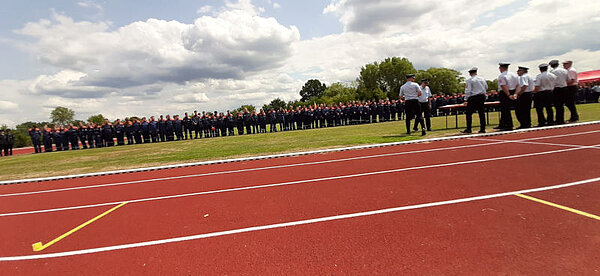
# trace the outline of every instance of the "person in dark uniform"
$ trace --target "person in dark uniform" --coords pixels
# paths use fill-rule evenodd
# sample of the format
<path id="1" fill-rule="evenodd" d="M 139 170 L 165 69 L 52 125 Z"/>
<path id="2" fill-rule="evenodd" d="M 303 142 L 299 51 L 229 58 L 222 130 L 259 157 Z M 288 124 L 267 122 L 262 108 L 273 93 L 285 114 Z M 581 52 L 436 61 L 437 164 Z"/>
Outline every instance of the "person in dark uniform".
<path id="1" fill-rule="evenodd" d="M 124 142 L 125 136 L 125 125 L 119 120 L 121 119 L 117 119 L 114 124 L 114 131 L 117 142 L 117 145 L 120 146 L 125 145 L 125 140 Z"/>
<path id="2" fill-rule="evenodd" d="M 211 119 L 209 114 L 205 112 L 203 112 L 202 119 L 201 119 L 203 131 L 204 131 L 204 136 L 205 138 L 209 138 L 212 137 L 211 134 Z"/>
<path id="3" fill-rule="evenodd" d="M 79 122 L 78 131 L 79 137 L 79 141 L 80 139 L 82 149 L 87 149 L 88 147 L 87 139 L 88 135 L 88 129 L 86 125 L 83 122 Z"/>
<path id="4" fill-rule="evenodd" d="M 251 134 L 251 119 L 249 111 L 245 108 L 242 117 L 243 115 L 243 120 L 246 131 L 247 134 Z"/>
<path id="5" fill-rule="evenodd" d="M 96 147 L 96 148 L 100 148 L 104 147 L 103 132 L 102 126 L 100 125 L 95 125 L 94 128 L 94 139 Z"/>
<path id="6" fill-rule="evenodd" d="M 143 143 L 150 143 L 151 140 L 150 135 L 149 124 L 146 118 L 147 117 L 143 117 L 140 125 L 140 129 L 142 136 Z"/>
<path id="7" fill-rule="evenodd" d="M 174 121 L 173 122 L 175 134 L 177 138 L 178 142 L 179 141 L 184 139 L 184 135 L 183 122 L 179 117 L 179 115 L 175 115 L 174 117 Z"/>
<path id="8" fill-rule="evenodd" d="M 192 124 L 191 119 L 186 111 L 182 119 L 183 135 L 183 139 L 187 140 L 188 138 L 189 137 L 189 139 L 192 139 Z"/>
<path id="9" fill-rule="evenodd" d="M 5 156 L 12 156 L 13 154 L 13 150 L 15 139 L 14 135 L 12 134 L 10 129 L 7 129 L 5 135 L 6 145 L 5 143 L 4 152 Z"/>
<path id="10" fill-rule="evenodd" d="M 238 133 L 238 135 L 243 135 L 244 133 L 244 122 L 243 115 L 241 112 L 237 112 L 236 125 Z"/>
<path id="11" fill-rule="evenodd" d="M 152 143 L 156 143 L 159 141 L 158 132 L 158 127 L 159 129 L 158 123 L 153 115 L 151 118 L 149 124 L 149 129 Z"/>
<path id="12" fill-rule="evenodd" d="M 235 131 L 234 130 L 236 125 L 235 118 L 232 113 L 228 110 L 227 112 L 226 119 L 226 125 L 228 130 L 228 134 L 229 136 L 233 136 L 235 135 Z"/>
<path id="13" fill-rule="evenodd" d="M 70 139 L 68 129 L 62 126 L 61 125 L 61 129 L 62 147 L 63 151 L 65 151 L 69 150 L 69 143 Z"/>
<path id="14" fill-rule="evenodd" d="M 202 138 L 201 119 L 200 115 L 196 112 L 198 111 L 194 111 L 194 114 L 192 118 L 191 119 L 192 129 L 193 129 L 195 134 L 195 138 L 194 139 Z"/>
<path id="15" fill-rule="evenodd" d="M 158 121 L 158 125 L 159 137 L 161 142 L 165 142 L 166 140 L 166 121 L 163 117 L 163 115 L 160 115 L 160 119 Z"/>
<path id="16" fill-rule="evenodd" d="M 141 131 L 142 131 L 141 127 L 141 123 L 139 119 L 135 118 L 134 120 L 133 118 L 132 130 L 132 134 L 135 141 L 135 144 L 140 144 L 143 142 L 142 135 Z"/>
<path id="17" fill-rule="evenodd" d="M 56 149 L 56 151 L 62 151 L 62 139 L 60 131 L 61 130 L 57 127 L 59 126 L 55 126 L 52 132 L 52 136 Z"/>
<path id="18" fill-rule="evenodd" d="M 76 127 L 71 123 L 67 131 L 68 131 L 69 141 L 71 145 L 71 149 L 74 150 L 79 150 L 79 143 L 78 139 L 79 137 L 78 128 Z"/>
<path id="19" fill-rule="evenodd" d="M 273 108 L 268 111 L 267 117 L 267 121 L 270 129 L 269 132 L 277 132 L 276 126 L 277 124 L 277 115 Z"/>
<path id="20" fill-rule="evenodd" d="M 0 157 L 3 156 L 3 153 L 5 150 L 7 146 L 7 138 L 5 134 L 3 129 L 0 129 Z M 4 153 L 4 156 L 8 156 L 6 155 L 8 154 Z"/>
<path id="21" fill-rule="evenodd" d="M 570 113 L 570 117 L 569 122 L 575 122 L 579 120 L 579 116 L 575 105 L 576 95 L 578 91 L 578 75 L 576 70 L 572 66 L 573 62 L 571 60 L 563 61 L 563 67 L 567 72 L 567 86 L 565 89 L 565 106 L 569 109 Z"/>
<path id="22" fill-rule="evenodd" d="M 281 108 L 276 112 L 277 122 L 279 125 L 280 132 L 285 130 L 286 123 L 285 118 L 286 120 L 286 114 L 285 109 Z"/>
<path id="23" fill-rule="evenodd" d="M 420 105 L 418 98 L 422 95 L 421 88 L 418 84 L 414 83 L 415 75 L 413 74 L 407 74 L 407 82 L 401 87 L 399 96 L 405 98 L 406 102 L 406 133 L 409 134 L 411 133 L 410 122 L 414 115 L 415 117 L 415 124 L 419 124 L 422 126 L 422 130 L 421 134 L 426 136 L 423 119 L 421 115 Z"/>
<path id="24" fill-rule="evenodd" d="M 94 129 L 93 122 L 92 124 L 91 122 L 86 125 L 83 126 L 86 126 L 86 138 L 89 148 L 94 148 L 94 136 L 93 127 Z"/>
<path id="25" fill-rule="evenodd" d="M 42 135 L 39 128 L 35 125 L 32 125 L 34 126 L 30 129 L 29 130 L 29 134 L 32 141 L 32 143 L 34 147 L 35 153 L 40 153 L 42 152 L 41 147 L 41 135 Z"/>
<path id="26" fill-rule="evenodd" d="M 102 128 L 103 138 L 104 142 L 106 147 L 110 147 L 114 146 L 114 129 L 112 123 L 110 123 L 108 119 L 105 119 L 105 123 Z"/>
<path id="27" fill-rule="evenodd" d="M 474 112 L 478 112 L 480 123 L 480 129 L 479 133 L 485 133 L 486 120 L 485 119 L 485 97 L 488 87 L 487 83 L 483 77 L 477 75 L 478 69 L 477 67 L 474 67 L 469 70 L 470 78 L 466 80 L 465 95 L 467 102 L 467 110 L 466 115 L 467 127 L 462 133 L 472 133 L 472 115 Z"/>
<path id="28" fill-rule="evenodd" d="M 42 130 L 43 140 L 44 148 L 44 152 L 52 152 L 53 148 L 52 143 L 52 130 L 46 125 L 45 124 Z"/>
<path id="29" fill-rule="evenodd" d="M 256 118 L 258 122 L 259 129 L 259 133 L 264 133 L 268 132 L 266 130 L 267 119 L 264 110 L 260 109 L 260 110 Z"/>
<path id="30" fill-rule="evenodd" d="M 124 132 L 125 136 L 127 139 L 127 145 L 129 145 L 133 144 L 134 138 L 133 140 L 132 127 L 132 123 L 129 118 L 125 118 L 124 125 Z"/>
<path id="31" fill-rule="evenodd" d="M 166 115 L 165 121 L 166 127 L 165 126 L 166 136 L 166 141 L 174 141 L 174 130 L 175 132 L 174 126 L 174 122 L 171 118 L 170 115 Z"/>

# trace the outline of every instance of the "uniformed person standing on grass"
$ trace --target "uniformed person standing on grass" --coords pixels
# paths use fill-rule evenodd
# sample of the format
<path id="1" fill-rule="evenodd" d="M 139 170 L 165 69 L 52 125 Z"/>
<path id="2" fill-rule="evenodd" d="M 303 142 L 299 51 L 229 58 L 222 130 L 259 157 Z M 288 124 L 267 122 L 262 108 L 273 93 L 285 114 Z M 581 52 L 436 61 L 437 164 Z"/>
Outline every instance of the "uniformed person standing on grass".
<path id="1" fill-rule="evenodd" d="M 568 71 L 562 68 L 558 68 L 559 64 L 559 60 L 553 60 L 548 63 L 553 69 L 549 71 L 556 76 L 553 93 L 554 104 L 556 112 L 555 124 L 564 124 L 564 106 L 565 102 L 567 85 L 568 77 Z"/>
<path id="2" fill-rule="evenodd" d="M 124 130 L 125 128 L 124 124 L 119 120 L 121 119 L 117 119 L 115 122 L 114 127 L 114 131 L 118 146 L 121 146 L 125 144 L 124 140 L 125 134 Z"/>
<path id="3" fill-rule="evenodd" d="M 516 93 L 519 88 L 519 83 L 517 74 L 508 71 L 509 63 L 499 63 L 499 69 L 501 73 L 498 78 L 498 84 L 500 95 L 500 107 L 501 111 L 500 122 L 499 126 L 495 128 L 502 131 L 512 130 L 513 126 L 511 111 L 513 104 L 513 99 L 512 95 Z"/>
<path id="4" fill-rule="evenodd" d="M 554 121 L 553 108 L 552 109 L 553 101 L 552 93 L 554 86 L 556 76 L 548 71 L 549 65 L 544 63 L 539 65 L 540 73 L 536 77 L 535 81 L 534 100 L 534 106 L 535 106 L 538 119 L 538 128 L 546 125 L 553 125 Z M 544 110 L 545 109 L 548 117 L 545 117 Z"/>
<path id="5" fill-rule="evenodd" d="M 7 145 L 7 140 L 6 136 L 4 132 L 4 130 L 0 129 L 0 157 L 3 156 L 3 153 Z M 7 156 L 5 153 L 4 156 Z"/>
<path id="6" fill-rule="evenodd" d="M 414 74 L 410 74 L 406 76 L 408 81 L 400 88 L 400 92 L 399 97 L 406 99 L 406 110 L 407 114 L 406 121 L 406 130 L 407 134 L 410 134 L 410 122 L 414 115 L 415 117 L 415 124 L 420 124 L 422 127 L 421 135 L 426 135 L 423 119 L 421 113 L 418 97 L 422 95 L 421 87 L 418 84 L 414 83 L 415 76 Z"/>
<path id="7" fill-rule="evenodd" d="M 156 143 L 159 141 L 158 136 L 158 123 L 153 115 L 152 115 L 149 123 L 149 127 L 152 143 Z"/>
<path id="8" fill-rule="evenodd" d="M 421 91 L 422 93 L 420 97 L 419 95 L 419 100 L 421 111 L 424 115 L 424 119 L 426 124 L 427 130 L 427 131 L 431 131 L 431 122 L 430 118 L 431 112 L 431 106 L 430 99 L 432 96 L 432 94 L 428 85 L 428 80 L 424 78 L 421 82 Z M 416 123 L 413 129 L 413 130 L 417 132 L 417 127 Z"/>
<path id="9" fill-rule="evenodd" d="M 7 129 L 5 135 L 6 145 L 5 143 L 4 152 L 5 156 L 12 156 L 13 154 L 13 150 L 15 138 L 13 134 L 11 133 L 10 129 Z"/>
<path id="10" fill-rule="evenodd" d="M 44 151 L 45 152 L 52 152 L 52 130 L 46 125 L 45 124 L 42 131 L 43 135 Z"/>
<path id="11" fill-rule="evenodd" d="M 564 62 L 563 63 L 563 68 L 568 71 L 567 77 L 568 75 L 567 82 L 567 87 L 565 90 L 565 105 L 569 110 L 571 115 L 570 116 L 569 122 L 575 122 L 579 120 L 579 116 L 576 108 L 575 101 L 576 95 L 578 91 L 578 80 L 577 71 L 572 66 L 573 61 L 569 60 Z"/>
<path id="12" fill-rule="evenodd" d="M 531 111 L 532 97 L 531 93 L 535 87 L 534 80 L 529 76 L 528 72 L 529 68 L 521 66 L 519 65 L 517 73 L 519 77 L 519 83 L 520 87 L 519 92 L 514 94 L 513 98 L 515 101 L 515 114 L 520 125 L 517 129 L 531 128 Z"/>
<path id="13" fill-rule="evenodd" d="M 478 69 L 477 67 L 474 67 L 469 70 L 470 78 L 466 80 L 465 95 L 466 104 L 467 108 L 466 117 L 467 128 L 461 133 L 472 133 L 472 115 L 475 111 L 478 112 L 480 123 L 480 129 L 479 133 L 485 133 L 486 120 L 485 119 L 485 106 L 484 104 L 488 87 L 487 83 L 483 77 L 477 75 Z"/>
<path id="14" fill-rule="evenodd" d="M 42 135 L 39 129 L 36 125 L 32 125 L 34 126 L 30 129 L 29 130 L 29 134 L 33 144 L 35 153 L 40 153 L 42 152 L 41 145 L 41 137 Z"/>
<path id="15" fill-rule="evenodd" d="M 62 140 L 60 130 L 58 126 L 55 126 L 52 133 L 53 140 L 56 148 L 56 151 L 62 151 Z M 90 143 L 90 145 L 93 147 L 93 139 Z"/>

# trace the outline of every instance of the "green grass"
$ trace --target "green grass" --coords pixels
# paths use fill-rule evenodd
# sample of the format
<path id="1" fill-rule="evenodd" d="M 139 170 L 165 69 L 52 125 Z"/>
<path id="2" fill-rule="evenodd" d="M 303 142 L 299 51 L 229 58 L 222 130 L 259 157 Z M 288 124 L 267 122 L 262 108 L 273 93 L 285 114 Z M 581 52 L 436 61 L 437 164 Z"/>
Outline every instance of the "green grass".
<path id="1" fill-rule="evenodd" d="M 85 173 L 190 162 L 300 151 L 356 145 L 403 141 L 421 139 L 420 133 L 405 135 L 405 121 L 383 123 L 297 131 L 261 134 L 150 144 L 146 144 L 86 150 L 22 155 L 5 158 L 0 158 L 0 180 L 6 180 Z M 454 116 L 448 116 L 448 126 L 452 129 L 446 129 L 444 117 L 431 118 L 433 131 L 428 133 L 425 138 L 439 137 L 455 135 L 465 126 L 465 115 L 459 115 L 459 129 L 454 129 L 455 123 Z M 600 104 L 578 105 L 581 121 L 600 120 Z M 498 114 L 494 111 L 490 116 L 489 132 L 498 122 Z M 532 109 L 532 117 L 534 125 L 537 123 L 535 113 Z M 478 117 L 474 115 L 474 124 L 478 124 Z M 570 112 L 566 111 L 566 119 Z M 519 124 L 515 120 L 515 127 Z"/>

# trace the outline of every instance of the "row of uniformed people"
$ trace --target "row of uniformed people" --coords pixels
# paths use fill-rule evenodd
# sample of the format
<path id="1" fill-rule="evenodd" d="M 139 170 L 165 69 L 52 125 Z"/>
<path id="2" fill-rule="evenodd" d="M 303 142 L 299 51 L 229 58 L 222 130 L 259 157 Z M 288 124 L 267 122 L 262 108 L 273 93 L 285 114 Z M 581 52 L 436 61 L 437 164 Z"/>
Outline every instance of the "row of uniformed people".
<path id="1" fill-rule="evenodd" d="M 5 130 L 0 129 L 0 157 L 3 156 L 8 156 L 12 155 L 12 151 L 14 146 L 15 138 L 13 134 L 12 134 L 8 128 L 5 132 Z"/>
<path id="2" fill-rule="evenodd" d="M 538 122 L 538 127 L 565 123 L 564 114 L 564 105 L 570 110 L 570 117 L 569 122 L 575 122 L 579 120 L 578 112 L 575 106 L 575 98 L 578 87 L 577 71 L 572 67 L 573 62 L 569 60 L 562 63 L 564 68 L 559 68 L 559 60 L 553 60 L 546 64 L 542 64 L 538 66 L 540 72 L 534 80 L 528 73 L 529 68 L 520 65 L 516 73 L 508 71 L 510 63 L 499 63 L 499 69 L 501 73 L 498 78 L 499 95 L 501 116 L 499 125 L 496 129 L 503 131 L 513 129 L 511 110 L 514 105 L 516 117 L 520 125 L 518 129 L 528 128 L 532 127 L 530 111 L 533 103 L 536 110 Z M 471 116 L 476 110 L 479 114 L 480 124 L 480 132 L 485 132 L 484 106 L 483 101 L 488 87 L 484 79 L 477 75 L 478 68 L 474 67 L 468 72 L 471 76 L 466 82 L 467 114 L 467 128 L 462 132 L 471 133 Z"/>

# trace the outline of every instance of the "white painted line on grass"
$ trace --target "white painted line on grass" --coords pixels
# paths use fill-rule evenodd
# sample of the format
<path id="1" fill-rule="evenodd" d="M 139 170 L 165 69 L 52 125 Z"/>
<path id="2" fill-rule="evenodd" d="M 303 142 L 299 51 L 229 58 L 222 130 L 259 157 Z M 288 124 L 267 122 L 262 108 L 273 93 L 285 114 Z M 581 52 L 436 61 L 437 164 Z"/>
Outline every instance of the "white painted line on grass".
<path id="1" fill-rule="evenodd" d="M 474 134 L 455 136 L 435 138 L 407 141 L 366 145 L 346 147 L 291 153 L 270 155 L 242 158 L 227 159 L 210 161 L 199 162 L 160 166 L 132 169 L 111 171 L 91 173 L 52 177 L 26 179 L 5 181 L 0 181 L 0 185 L 16 184 L 21 183 L 46 181 L 68 179 L 85 177 L 109 175 L 157 170 L 196 166 L 225 163 L 249 161 L 296 156 L 326 153 L 362 149 L 410 144 L 452 140 L 474 137 L 486 137 L 500 135 L 520 133 L 572 127 L 600 124 L 599 120 L 590 122 L 533 128 L 516 130 L 504 132 L 497 132 L 478 134 Z"/>
<path id="2" fill-rule="evenodd" d="M 407 171 L 462 165 L 503 160 L 552 154 L 572 151 L 585 149 L 587 148 L 570 148 L 565 149 L 514 155 L 464 161 L 411 167 L 362 173 L 338 176 L 311 179 L 278 183 L 262 185 L 250 186 L 226 189 L 200 192 L 173 195 L 147 198 L 122 200 L 112 202 L 56 208 L 6 213 L 0 214 L 0 217 L 11 216 L 35 214 L 79 209 L 96 207 L 119 204 L 126 201 L 130 204 L 141 202 L 145 202 L 203 195 L 230 192 L 268 188 L 324 181 L 368 176 Z M 600 146 L 599 144 L 595 146 Z"/>
<path id="3" fill-rule="evenodd" d="M 178 176 L 158 178 L 102 184 L 64 188 L 36 191 L 5 194 L 0 194 L 0 197 L 20 196 L 47 193 L 67 191 L 86 189 L 115 186 L 153 182 L 199 177 L 247 172 L 274 169 L 302 166 L 323 164 L 349 161 L 385 157 L 421 153 L 469 148 L 510 143 L 518 141 L 528 141 L 555 138 L 566 137 L 596 133 L 600 132 L 600 130 L 582 132 L 541 137 L 528 138 L 519 140 L 496 140 L 490 143 L 477 144 L 437 148 L 422 150 L 372 155 L 338 159 L 281 165 L 261 167 L 244 169 L 224 171 Z M 478 139 L 483 141 L 491 141 L 489 139 Z M 472 140 L 479 140 L 476 138 L 468 138 Z"/>
<path id="4" fill-rule="evenodd" d="M 596 182 L 600 181 L 600 177 L 574 182 L 551 186 L 508 192 L 443 201 L 390 208 L 361 212 L 316 218 L 280 223 L 249 227 L 223 231 L 187 236 L 134 243 L 102 247 L 54 253 L 46 254 L 15 256 L 0 257 L 0 261 L 17 261 L 43 259 L 98 253 L 103 252 L 158 245 L 217 237 L 237 234 L 303 225 L 332 221 L 376 215 L 402 211 L 462 203 L 481 200 L 484 200 L 521 194 L 544 191 L 563 188 Z"/>

